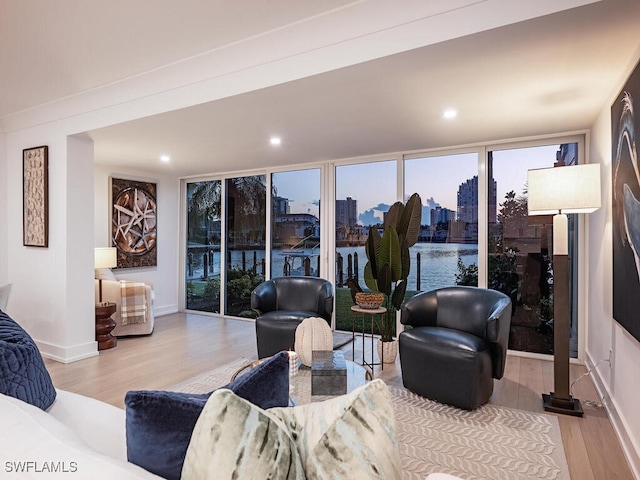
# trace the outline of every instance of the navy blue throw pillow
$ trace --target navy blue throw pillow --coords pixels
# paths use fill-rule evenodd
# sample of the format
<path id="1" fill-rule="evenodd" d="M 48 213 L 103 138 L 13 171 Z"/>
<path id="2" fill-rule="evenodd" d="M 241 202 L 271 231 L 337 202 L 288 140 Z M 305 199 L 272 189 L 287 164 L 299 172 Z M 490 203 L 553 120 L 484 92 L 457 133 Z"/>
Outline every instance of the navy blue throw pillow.
<path id="1" fill-rule="evenodd" d="M 45 410 L 52 404 L 56 397 L 56 391 L 37 346 L 29 334 L 5 313 L 0 310 L 0 393 L 16 398 Z"/>
<path id="2" fill-rule="evenodd" d="M 125 396 L 127 456 L 129 461 L 140 466 L 153 473 L 170 480 L 179 479 L 187 450 L 195 424 L 211 393 L 197 394 L 162 391 L 130 391 Z M 231 390 L 237 395 L 261 408 L 282 407 L 287 406 L 289 401 L 289 372 L 288 353 L 281 352 L 223 387 Z"/>

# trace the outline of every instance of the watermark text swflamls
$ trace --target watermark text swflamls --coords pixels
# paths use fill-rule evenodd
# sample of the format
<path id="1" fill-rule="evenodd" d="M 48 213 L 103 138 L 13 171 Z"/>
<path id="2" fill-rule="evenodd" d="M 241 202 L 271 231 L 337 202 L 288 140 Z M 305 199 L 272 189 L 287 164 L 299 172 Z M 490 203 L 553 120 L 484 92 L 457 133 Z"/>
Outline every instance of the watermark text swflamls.
<path id="1" fill-rule="evenodd" d="M 27 473 L 74 473 L 78 471 L 78 464 L 74 461 L 28 461 L 6 461 L 4 464 L 4 471 L 7 473 L 16 473 L 20 474 Z"/>

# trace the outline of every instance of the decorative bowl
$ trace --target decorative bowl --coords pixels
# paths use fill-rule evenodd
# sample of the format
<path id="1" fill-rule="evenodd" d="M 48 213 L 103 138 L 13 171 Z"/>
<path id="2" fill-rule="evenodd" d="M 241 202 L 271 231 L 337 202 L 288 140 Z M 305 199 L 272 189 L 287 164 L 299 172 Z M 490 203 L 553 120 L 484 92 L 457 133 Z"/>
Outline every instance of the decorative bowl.
<path id="1" fill-rule="evenodd" d="M 369 309 L 375 309 L 380 308 L 384 301 L 384 294 L 380 293 L 358 292 L 355 296 L 355 300 L 357 304 L 360 308 Z"/>

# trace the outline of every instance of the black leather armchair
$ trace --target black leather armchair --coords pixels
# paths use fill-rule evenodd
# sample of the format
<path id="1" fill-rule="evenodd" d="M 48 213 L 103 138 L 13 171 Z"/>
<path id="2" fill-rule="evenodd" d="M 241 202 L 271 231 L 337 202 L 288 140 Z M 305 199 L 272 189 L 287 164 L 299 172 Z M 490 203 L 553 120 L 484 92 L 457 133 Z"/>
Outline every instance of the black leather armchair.
<path id="1" fill-rule="evenodd" d="M 501 379 L 504 373 L 511 318 L 511 299 L 499 291 L 474 287 L 459 286 L 444 288 L 419 294 L 406 301 L 401 308 L 401 323 L 413 327 L 399 334 L 399 349 L 403 383 L 406 388 L 422 396 L 464 409 L 471 410 L 487 402 L 493 393 L 493 379 Z"/>
<path id="2" fill-rule="evenodd" d="M 263 358 L 273 355 L 283 350 L 293 349 L 295 340 L 295 331 L 297 327 L 306 317 L 323 317 L 330 325 L 333 308 L 333 287 L 331 283 L 321 278 L 295 276 L 297 277 L 281 277 L 266 281 L 259 285 L 251 294 L 251 306 L 259 315 L 256 320 L 256 333 L 258 357 Z"/>

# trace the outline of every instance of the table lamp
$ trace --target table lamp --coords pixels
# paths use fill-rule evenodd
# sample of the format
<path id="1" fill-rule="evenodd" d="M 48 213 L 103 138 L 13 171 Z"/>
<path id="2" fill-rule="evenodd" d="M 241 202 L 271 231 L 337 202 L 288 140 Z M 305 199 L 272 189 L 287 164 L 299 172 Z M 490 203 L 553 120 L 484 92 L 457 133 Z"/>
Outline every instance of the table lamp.
<path id="1" fill-rule="evenodd" d="M 117 266 L 117 249 L 114 247 L 106 247 L 102 248 L 94 248 L 94 265 L 95 269 L 108 268 L 113 268 Z M 102 304 L 102 278 L 99 278 L 99 304 Z"/>
<path id="2" fill-rule="evenodd" d="M 569 380 L 569 350 L 570 328 L 569 295 L 568 228 L 567 213 L 591 213 L 601 207 L 600 164 L 585 164 L 528 170 L 528 215 L 553 215 L 553 265 L 554 279 L 553 283 L 554 301 L 554 392 L 542 395 L 545 411 L 576 416 L 583 416 L 583 410 L 580 401 L 571 396 Z"/>

